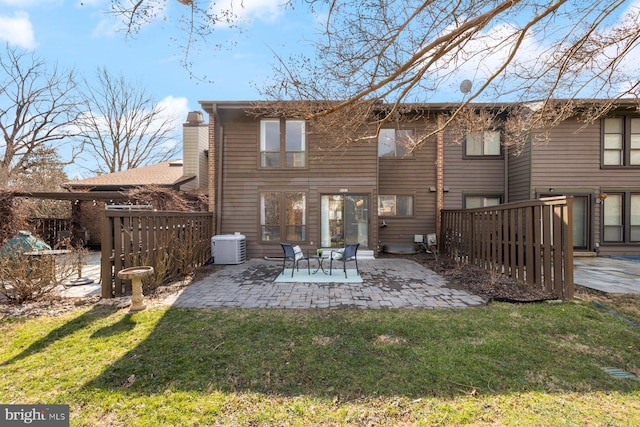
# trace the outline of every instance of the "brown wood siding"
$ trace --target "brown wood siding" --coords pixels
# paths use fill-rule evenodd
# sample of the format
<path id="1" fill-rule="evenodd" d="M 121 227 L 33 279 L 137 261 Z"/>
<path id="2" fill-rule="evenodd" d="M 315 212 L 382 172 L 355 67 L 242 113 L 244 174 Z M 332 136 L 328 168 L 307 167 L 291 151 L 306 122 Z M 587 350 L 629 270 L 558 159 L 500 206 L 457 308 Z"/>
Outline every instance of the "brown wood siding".
<path id="1" fill-rule="evenodd" d="M 504 194 L 504 159 L 475 159 L 463 158 L 464 144 L 454 141 L 445 134 L 444 159 L 444 187 L 449 189 L 444 195 L 444 209 L 463 209 L 463 194 Z"/>
<path id="2" fill-rule="evenodd" d="M 600 255 L 629 254 L 639 254 L 639 245 L 614 245 L 601 243 L 601 214 L 602 205 L 594 203 L 601 192 L 613 191 L 612 189 L 640 191 L 640 170 L 627 168 L 615 169 L 602 169 L 600 165 L 601 153 L 601 134 L 599 121 L 586 127 L 576 119 L 570 119 L 551 131 L 551 138 L 548 144 L 533 146 L 532 163 L 532 190 L 537 194 L 547 193 L 552 187 L 555 194 L 592 193 L 592 224 L 593 241 L 601 244 Z"/>
<path id="3" fill-rule="evenodd" d="M 278 241 L 267 243 L 259 241 L 259 191 L 304 191 L 307 195 L 307 221 L 306 228 L 307 240 L 300 246 L 311 251 L 320 245 L 320 194 L 339 194 L 347 190 L 346 194 L 368 194 L 370 198 L 370 224 L 374 224 L 377 205 L 377 149 L 374 143 L 361 143 L 327 152 L 319 148 L 325 145 L 321 137 L 311 132 L 311 127 L 308 123 L 306 140 L 308 149 L 307 168 L 296 170 L 266 170 L 259 167 L 259 120 L 234 111 L 219 110 L 219 121 L 222 128 L 222 163 L 221 228 L 218 234 L 243 233 L 247 238 L 247 257 L 282 256 L 282 250 Z M 372 250 L 377 242 L 377 227 L 370 226 L 369 242 Z"/>
<path id="4" fill-rule="evenodd" d="M 508 182 L 509 202 L 513 202 L 529 200 L 532 196 L 531 192 L 530 171 L 531 159 L 530 161 L 531 151 L 530 141 L 519 154 L 509 154 L 508 163 L 508 173 L 509 177 Z"/>
<path id="5" fill-rule="evenodd" d="M 389 216 L 379 217 L 379 227 L 384 219 L 386 226 L 379 229 L 379 246 L 399 243 L 408 244 L 413 243 L 415 234 L 424 235 L 436 232 L 436 193 L 430 191 L 430 187 L 436 187 L 436 170 L 435 166 L 436 154 L 436 139 L 434 135 L 426 141 L 414 154 L 411 158 L 392 159 L 384 158 L 379 159 L 379 195 L 414 195 L 414 217 Z M 412 123 L 412 127 L 406 127 L 414 129 L 416 135 L 426 131 L 423 126 Z"/>

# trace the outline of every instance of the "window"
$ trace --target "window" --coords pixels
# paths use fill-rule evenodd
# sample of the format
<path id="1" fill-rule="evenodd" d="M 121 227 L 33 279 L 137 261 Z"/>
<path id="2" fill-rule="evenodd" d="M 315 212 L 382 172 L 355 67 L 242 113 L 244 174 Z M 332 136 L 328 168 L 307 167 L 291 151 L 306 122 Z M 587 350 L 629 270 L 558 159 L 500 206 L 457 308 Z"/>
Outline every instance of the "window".
<path id="1" fill-rule="evenodd" d="M 501 204 L 501 199 L 502 199 L 500 195 L 487 196 L 479 195 L 465 195 L 464 198 L 464 208 L 469 209 L 485 207 L 493 206 Z"/>
<path id="2" fill-rule="evenodd" d="M 413 196 L 401 195 L 380 195 L 378 199 L 378 215 L 383 216 L 414 216 L 414 200 Z"/>
<path id="3" fill-rule="evenodd" d="M 306 166 L 305 122 L 303 120 L 263 119 L 260 123 L 260 145 L 261 167 L 266 168 L 298 168 Z"/>
<path id="4" fill-rule="evenodd" d="M 389 158 L 413 157 L 414 137 L 414 131 L 410 129 L 381 129 L 378 138 L 378 157 Z"/>
<path id="5" fill-rule="evenodd" d="M 635 117 L 625 116 L 623 117 L 611 117 L 603 119 L 602 144 L 602 166 L 640 166 L 640 117 Z"/>
<path id="6" fill-rule="evenodd" d="M 603 242 L 616 243 L 623 243 L 640 242 L 640 193 L 620 192 L 622 193 L 608 193 L 603 203 Z"/>
<path id="7" fill-rule="evenodd" d="M 278 242 L 283 241 L 302 241 L 306 240 L 306 194 L 303 192 L 262 192 L 260 195 L 261 240 Z"/>
<path id="8" fill-rule="evenodd" d="M 483 132 L 472 132 L 467 134 L 465 148 L 465 156 L 473 157 L 492 156 L 501 156 L 500 131 L 485 131 Z"/>

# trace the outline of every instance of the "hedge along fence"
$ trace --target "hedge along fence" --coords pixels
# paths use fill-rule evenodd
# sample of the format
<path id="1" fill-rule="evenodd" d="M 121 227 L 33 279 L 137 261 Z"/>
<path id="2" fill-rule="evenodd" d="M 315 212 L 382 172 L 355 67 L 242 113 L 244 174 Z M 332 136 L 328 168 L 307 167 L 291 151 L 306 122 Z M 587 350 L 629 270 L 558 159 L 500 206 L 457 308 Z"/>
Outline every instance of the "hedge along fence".
<path id="1" fill-rule="evenodd" d="M 573 270 L 572 197 L 563 196 L 475 209 L 457 210 L 442 210 L 441 215 L 441 225 L 440 248 L 442 252 L 458 261 L 478 266 L 493 273 L 501 273 L 518 281 L 542 290 L 551 292 L 559 298 L 566 300 L 572 298 L 574 293 Z"/>
<path id="2" fill-rule="evenodd" d="M 107 298 L 131 294 L 131 282 L 117 277 L 117 273 L 123 269 L 136 266 L 149 265 L 154 267 L 156 276 L 152 278 L 150 285 L 154 286 L 161 283 L 166 279 L 176 276 L 186 276 L 194 272 L 196 268 L 204 264 L 210 257 L 210 242 L 212 230 L 212 214 L 207 212 L 156 211 L 145 210 L 106 210 L 103 218 L 101 266 L 102 298 Z"/>

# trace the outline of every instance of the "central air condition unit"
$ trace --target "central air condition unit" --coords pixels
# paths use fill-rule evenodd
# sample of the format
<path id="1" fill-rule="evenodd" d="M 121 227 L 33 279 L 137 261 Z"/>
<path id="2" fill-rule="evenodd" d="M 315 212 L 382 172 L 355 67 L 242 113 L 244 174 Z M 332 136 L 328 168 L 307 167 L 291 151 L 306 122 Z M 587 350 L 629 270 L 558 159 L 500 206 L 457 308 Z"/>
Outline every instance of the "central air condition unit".
<path id="1" fill-rule="evenodd" d="M 211 238 L 211 255 L 214 261 L 214 264 L 239 264 L 246 261 L 246 236 L 238 234 L 234 234 L 232 235 L 216 235 Z"/>

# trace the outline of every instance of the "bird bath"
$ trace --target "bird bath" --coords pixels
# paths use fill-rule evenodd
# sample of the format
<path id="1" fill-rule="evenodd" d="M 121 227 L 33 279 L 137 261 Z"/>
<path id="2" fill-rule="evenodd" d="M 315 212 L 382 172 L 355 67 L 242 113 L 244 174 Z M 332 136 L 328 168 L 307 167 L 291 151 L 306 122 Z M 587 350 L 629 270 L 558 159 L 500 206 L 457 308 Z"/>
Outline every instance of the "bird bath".
<path id="1" fill-rule="evenodd" d="M 130 311 L 133 312 L 145 310 L 144 298 L 142 290 L 142 278 L 149 277 L 154 274 L 154 269 L 150 266 L 139 266 L 123 269 L 118 272 L 118 278 L 132 281 L 132 295 Z"/>

